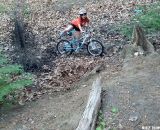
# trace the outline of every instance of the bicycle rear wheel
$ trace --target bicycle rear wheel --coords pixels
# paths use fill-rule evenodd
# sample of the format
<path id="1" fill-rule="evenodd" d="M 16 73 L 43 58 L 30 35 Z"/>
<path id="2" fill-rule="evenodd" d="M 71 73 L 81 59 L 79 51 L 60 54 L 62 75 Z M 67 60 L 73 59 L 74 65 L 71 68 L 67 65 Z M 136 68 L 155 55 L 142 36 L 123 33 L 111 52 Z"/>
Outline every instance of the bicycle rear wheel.
<path id="1" fill-rule="evenodd" d="M 67 40 L 60 40 L 57 44 L 56 48 L 57 48 L 58 53 L 62 54 L 60 55 L 67 54 L 68 55 L 72 53 L 73 52 L 73 48 L 71 43 Z"/>
<path id="2" fill-rule="evenodd" d="M 98 56 L 102 55 L 104 47 L 103 46 L 101 42 L 97 40 L 91 40 L 88 44 L 87 49 L 88 53 L 94 56 Z"/>

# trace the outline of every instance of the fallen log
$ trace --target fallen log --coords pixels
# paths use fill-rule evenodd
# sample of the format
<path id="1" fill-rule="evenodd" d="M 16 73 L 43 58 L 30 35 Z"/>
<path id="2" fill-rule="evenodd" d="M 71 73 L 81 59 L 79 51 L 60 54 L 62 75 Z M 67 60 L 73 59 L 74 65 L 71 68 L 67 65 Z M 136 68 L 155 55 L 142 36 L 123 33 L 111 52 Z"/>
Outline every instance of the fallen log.
<path id="1" fill-rule="evenodd" d="M 97 117 L 98 111 L 100 107 L 101 103 L 101 91 L 100 78 L 97 78 L 99 79 L 95 79 L 97 80 L 93 82 L 92 89 L 90 93 L 88 101 L 86 107 L 84 111 L 81 119 L 77 128 L 75 129 L 78 130 L 95 130 L 95 125 Z"/>

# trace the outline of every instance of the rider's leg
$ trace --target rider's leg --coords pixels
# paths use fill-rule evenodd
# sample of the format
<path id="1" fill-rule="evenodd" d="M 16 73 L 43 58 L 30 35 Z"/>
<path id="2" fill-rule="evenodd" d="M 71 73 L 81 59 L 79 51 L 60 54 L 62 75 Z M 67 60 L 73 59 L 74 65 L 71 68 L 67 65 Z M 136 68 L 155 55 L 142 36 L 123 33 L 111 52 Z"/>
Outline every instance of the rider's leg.
<path id="1" fill-rule="evenodd" d="M 76 48 L 75 52 L 79 52 L 79 48 L 80 49 L 79 47 L 81 46 L 80 40 L 81 36 L 81 32 L 80 31 L 76 31 L 74 34 L 75 40 L 76 38 L 77 50 Z"/>
<path id="2" fill-rule="evenodd" d="M 75 31 L 74 35 L 75 41 L 76 39 L 76 43 L 79 47 L 80 45 L 80 39 L 81 35 L 80 31 Z"/>
<path id="3" fill-rule="evenodd" d="M 79 40 L 81 35 L 80 31 L 76 31 L 74 34 L 75 38 L 78 40 Z"/>
<path id="4" fill-rule="evenodd" d="M 79 28 L 73 25 L 73 27 L 75 30 L 74 34 L 74 38 L 78 40 L 80 39 L 80 34 L 81 36 L 80 29 Z"/>
<path id="5" fill-rule="evenodd" d="M 64 31 L 61 32 L 60 36 L 63 36 L 64 35 L 69 31 L 73 29 L 73 26 L 72 25 L 68 25 L 64 30 Z"/>

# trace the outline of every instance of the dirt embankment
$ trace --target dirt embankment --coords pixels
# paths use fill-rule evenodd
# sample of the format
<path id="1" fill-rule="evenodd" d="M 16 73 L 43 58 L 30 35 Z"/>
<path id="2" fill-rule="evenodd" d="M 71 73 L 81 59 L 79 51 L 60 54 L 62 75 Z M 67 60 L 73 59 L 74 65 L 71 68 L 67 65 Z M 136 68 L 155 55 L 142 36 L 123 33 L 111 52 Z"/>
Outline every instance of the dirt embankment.
<path id="1" fill-rule="evenodd" d="M 103 97 L 103 103 L 102 107 L 107 128 L 112 128 L 126 130 L 140 130 L 144 128 L 146 126 L 148 126 L 153 129 L 153 127 L 158 128 L 160 125 L 160 90 L 160 56 L 156 54 L 152 54 L 152 55 L 144 57 L 137 57 L 125 62 L 122 71 L 116 75 L 109 79 L 105 76 L 105 71 L 103 74 L 104 76 L 103 81 L 103 85 L 105 90 Z M 113 108 L 119 110 L 115 113 L 113 113 L 112 110 Z"/>

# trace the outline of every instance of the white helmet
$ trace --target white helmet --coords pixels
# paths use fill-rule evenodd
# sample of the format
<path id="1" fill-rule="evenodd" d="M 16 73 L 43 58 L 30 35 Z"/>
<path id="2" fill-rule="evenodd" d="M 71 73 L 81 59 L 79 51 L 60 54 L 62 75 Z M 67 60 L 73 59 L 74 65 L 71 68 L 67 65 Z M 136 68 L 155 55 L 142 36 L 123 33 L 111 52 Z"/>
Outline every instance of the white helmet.
<path id="1" fill-rule="evenodd" d="M 79 14 L 81 14 L 79 15 L 84 14 L 88 12 L 83 8 L 84 9 L 80 9 Z"/>

